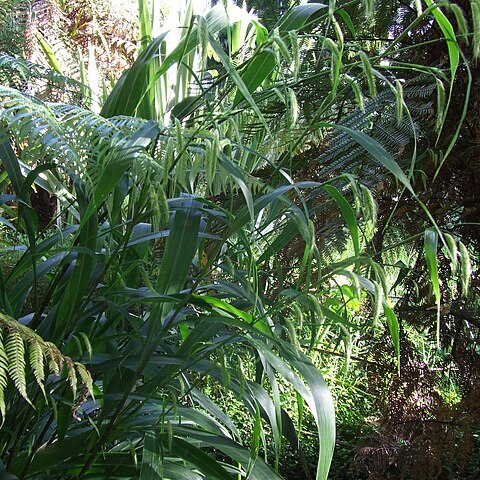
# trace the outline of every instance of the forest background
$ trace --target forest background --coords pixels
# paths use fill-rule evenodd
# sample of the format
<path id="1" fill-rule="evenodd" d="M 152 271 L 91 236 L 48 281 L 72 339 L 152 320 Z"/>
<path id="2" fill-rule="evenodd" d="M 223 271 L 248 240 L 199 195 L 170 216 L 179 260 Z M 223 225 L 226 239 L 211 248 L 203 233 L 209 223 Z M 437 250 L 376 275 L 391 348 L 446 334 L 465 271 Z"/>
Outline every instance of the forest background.
<path id="1" fill-rule="evenodd" d="M 480 53 L 480 1 L 385 0 L 331 0 L 325 4 L 279 1 L 162 3 L 139 0 L 138 9 L 127 2 L 100 0 L 2 0 L 0 4 L 0 417 L 0 478 L 143 479 L 474 479 L 480 475 L 479 255 L 480 119 L 478 60 Z"/>

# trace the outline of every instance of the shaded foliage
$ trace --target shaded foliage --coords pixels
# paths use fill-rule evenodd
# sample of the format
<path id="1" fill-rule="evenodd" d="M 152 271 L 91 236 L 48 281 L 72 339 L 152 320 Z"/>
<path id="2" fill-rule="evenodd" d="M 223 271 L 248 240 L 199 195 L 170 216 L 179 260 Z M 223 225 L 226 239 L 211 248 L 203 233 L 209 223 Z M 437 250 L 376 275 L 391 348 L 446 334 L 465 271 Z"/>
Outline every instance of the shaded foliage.
<path id="1" fill-rule="evenodd" d="M 7 390 L 5 405 L 9 429 L 2 431 L 2 455 L 8 471 L 24 478 L 67 478 L 257 478 L 277 478 L 286 441 L 306 476 L 327 479 L 335 438 L 332 396 L 317 366 L 323 370 L 340 404 L 344 393 L 334 379 L 346 379 L 372 392 L 375 434 L 362 440 L 356 464 L 370 475 L 462 475 L 475 470 L 475 394 L 478 378 L 471 374 L 478 361 L 477 284 L 468 290 L 477 231 L 466 223 L 476 212 L 474 188 L 464 199 L 459 189 L 468 169 L 452 159 L 472 127 L 469 59 L 476 54 L 477 40 L 466 46 L 461 14 L 448 4 L 445 17 L 438 7 L 425 1 L 425 12 L 401 2 L 353 2 L 308 3 L 289 11 L 270 30 L 230 2 L 228 11 L 221 2 L 204 15 L 194 16 L 191 4 L 181 17 L 179 37 L 172 42 L 166 33 L 152 40 L 156 26 L 147 2 L 140 2 L 140 47 L 138 57 L 106 96 L 62 75 L 62 66 L 74 72 L 75 38 L 81 49 L 112 43 L 115 32 L 106 37 L 95 4 L 36 2 L 40 34 L 49 21 L 58 27 L 52 38 L 38 40 L 55 72 L 7 55 L 1 57 L 2 223 L 14 241 L 3 250 L 15 253 L 0 282 L 0 309 L 92 371 L 94 400 L 80 401 L 62 388 L 37 397 L 35 414 L 24 399 L 43 386 L 37 361 L 37 383 L 15 373 L 17 388 Z M 252 433 L 246 440 L 228 410 L 202 391 L 227 392 L 243 402 Z M 315 431 L 313 467 L 305 456 L 305 424 Z M 347 371 L 352 359 L 369 374 L 352 380 Z M 283 2 L 272 2 L 265 18 L 283 13 Z M 84 106 L 98 107 L 105 99 L 99 116 Z M 459 27 L 458 38 L 443 38 Z M 434 442 L 442 431 L 446 443 Z M 41 191 L 48 197 L 40 209 Z"/>

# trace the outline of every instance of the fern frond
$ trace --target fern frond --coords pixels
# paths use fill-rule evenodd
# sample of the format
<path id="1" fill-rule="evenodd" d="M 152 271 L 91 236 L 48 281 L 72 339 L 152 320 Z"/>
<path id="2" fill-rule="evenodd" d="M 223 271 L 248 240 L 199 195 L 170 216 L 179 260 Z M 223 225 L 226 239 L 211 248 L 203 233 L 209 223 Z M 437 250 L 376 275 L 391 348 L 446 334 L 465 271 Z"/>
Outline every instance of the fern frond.
<path id="1" fill-rule="evenodd" d="M 76 362 L 75 367 L 84 385 L 87 389 L 90 396 L 94 397 L 93 388 L 93 381 L 91 375 L 83 364 Z"/>
<path id="2" fill-rule="evenodd" d="M 44 353 L 41 344 L 35 340 L 30 343 L 29 348 L 29 354 L 30 366 L 32 370 L 38 385 L 42 391 L 44 398 L 46 395 L 44 387 L 45 376 Z"/>
<path id="3" fill-rule="evenodd" d="M 109 120 L 115 127 L 126 135 L 130 135 L 137 131 L 147 123 L 147 120 L 139 118 L 120 115 L 118 116 L 110 117 Z"/>
<path id="4" fill-rule="evenodd" d="M 0 412 L 2 420 L 2 424 L 5 417 L 6 412 L 6 408 L 4 394 L 5 390 L 7 386 L 8 376 L 8 358 L 5 351 L 4 344 L 4 331 L 0 328 Z"/>
<path id="5" fill-rule="evenodd" d="M 45 342 L 46 347 L 45 351 L 48 361 L 49 369 L 57 376 L 59 376 L 61 371 L 63 367 L 63 359 L 61 354 L 58 349 L 53 343 L 49 342 Z"/>
<path id="6" fill-rule="evenodd" d="M 26 373 L 25 350 L 23 338 L 18 330 L 14 330 L 8 333 L 5 344 L 5 351 L 9 362 L 8 369 L 9 375 L 18 391 L 27 402 L 31 404 L 31 402 L 28 396 L 26 388 Z"/>
<path id="7" fill-rule="evenodd" d="M 2 1 L 0 4 L 0 50 L 3 51 L 15 52 L 15 54 L 21 55 L 24 42 L 25 32 L 27 25 L 28 12 L 31 7 L 29 1 L 23 0 L 11 0 L 9 1 Z"/>
<path id="8" fill-rule="evenodd" d="M 70 360 L 72 359 L 67 358 L 65 364 L 67 372 L 67 378 L 71 389 L 73 394 L 73 398 L 75 399 L 76 398 L 77 386 L 77 376 L 75 370 L 75 365 L 73 361 Z"/>
<path id="9" fill-rule="evenodd" d="M 28 146 L 28 151 L 38 158 L 46 157 L 50 161 L 67 169 L 72 173 L 79 173 L 83 171 L 81 159 L 66 135 L 63 127 L 47 104 L 28 96 L 22 94 L 16 90 L 8 87 L 0 86 L 0 121 L 5 122 L 17 141 Z"/>
<path id="10" fill-rule="evenodd" d="M 83 386 L 93 397 L 93 379 L 84 365 L 73 361 L 70 357 L 64 356 L 53 343 L 45 341 L 31 329 L 8 316 L 0 313 L 0 414 L 4 420 L 6 411 L 5 392 L 9 377 L 13 382 L 16 388 L 22 397 L 31 404 L 27 391 L 27 364 L 25 356 L 28 351 L 30 368 L 36 383 L 46 397 L 45 384 L 45 359 L 47 359 L 49 372 L 59 376 L 65 364 L 68 382 L 73 394 L 74 401 L 76 399 L 78 379 L 77 374 L 78 372 Z M 82 394 L 82 403 L 86 400 L 86 395 Z M 75 402 L 75 408 L 78 408 L 78 402 Z"/>
<path id="11" fill-rule="evenodd" d="M 23 159 L 26 163 L 39 161 L 50 162 L 57 165 L 65 175 L 74 175 L 85 182 L 87 189 L 94 190 L 108 162 L 125 162 L 130 164 L 133 171 L 133 178 L 147 171 L 155 175 L 161 175 L 163 168 L 160 162 L 152 157 L 144 147 L 134 154 L 126 147 L 132 135 L 145 125 L 145 121 L 123 117 L 106 119 L 90 111 L 75 106 L 63 104 L 48 104 L 20 92 L 12 88 L 0 86 L 0 124 L 8 125 L 8 132 L 14 138 Z"/>
<path id="12" fill-rule="evenodd" d="M 88 87 L 77 81 L 48 68 L 21 58 L 17 58 L 0 52 L 0 83 L 17 89 L 21 91 L 45 100 L 69 102 L 81 105 L 83 102 L 83 93 Z"/>
<path id="13" fill-rule="evenodd" d="M 339 123 L 355 130 L 363 131 L 382 145 L 394 158 L 398 158 L 400 153 L 418 134 L 416 125 L 404 117 L 402 122 L 398 124 L 397 100 L 391 91 L 384 90 L 374 99 L 365 102 L 364 108 L 358 108 L 344 116 Z M 377 168 L 372 166 L 366 151 L 355 142 L 348 134 L 341 132 L 332 132 L 326 149 L 316 158 L 319 167 L 318 174 L 318 179 L 324 181 L 337 173 L 354 173 L 362 176 L 362 182 L 368 187 L 372 187 L 380 181 L 383 174 Z M 411 80 L 402 90 L 405 108 L 413 118 L 420 118 L 431 115 L 433 102 L 429 100 L 436 90 L 436 83 L 430 79 L 423 76 Z"/>

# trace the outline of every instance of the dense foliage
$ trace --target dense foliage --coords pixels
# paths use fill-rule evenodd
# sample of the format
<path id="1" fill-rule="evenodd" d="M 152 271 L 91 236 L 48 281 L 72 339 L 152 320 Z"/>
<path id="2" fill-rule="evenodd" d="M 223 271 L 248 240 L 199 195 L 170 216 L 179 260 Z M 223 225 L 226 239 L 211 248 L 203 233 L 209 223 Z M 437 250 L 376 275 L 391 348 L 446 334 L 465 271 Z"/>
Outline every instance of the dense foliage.
<path id="1" fill-rule="evenodd" d="M 170 33 L 159 28 L 167 12 L 140 0 L 137 25 L 127 18 L 107 32 L 112 13 L 106 2 L 5 1 L 0 4 L 0 194 L 2 263 L 0 279 L 0 453 L 4 478 L 119 478 L 161 479 L 293 478 L 300 470 L 305 478 L 325 479 L 330 478 L 351 478 L 344 466 L 349 463 L 357 478 L 458 478 L 478 474 L 479 311 L 476 249 L 479 245 L 477 191 L 478 151 L 478 103 L 471 94 L 479 79 L 473 66 L 480 52 L 480 2 L 410 2 L 334 1 L 296 6 L 273 1 L 260 18 L 231 2 L 220 2 L 203 12 L 195 12 L 195 2 L 186 3 Z M 339 438 L 335 455 L 335 403 Z"/>

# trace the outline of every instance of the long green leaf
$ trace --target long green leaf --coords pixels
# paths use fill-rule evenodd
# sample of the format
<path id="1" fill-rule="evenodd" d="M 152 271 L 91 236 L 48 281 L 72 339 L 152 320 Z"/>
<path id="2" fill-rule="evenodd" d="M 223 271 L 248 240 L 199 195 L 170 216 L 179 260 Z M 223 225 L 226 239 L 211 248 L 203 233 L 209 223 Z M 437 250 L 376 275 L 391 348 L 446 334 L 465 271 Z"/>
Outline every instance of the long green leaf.
<path id="1" fill-rule="evenodd" d="M 153 87 L 156 81 L 161 77 L 176 63 L 180 64 L 183 58 L 194 50 L 198 44 L 197 26 L 194 26 L 188 36 L 182 37 L 175 48 L 164 58 L 153 76 L 150 67 L 152 61 L 159 56 L 159 49 L 169 32 L 163 33 L 152 41 L 141 53 L 130 69 L 125 72 L 118 81 L 110 94 L 107 98 L 101 112 L 102 116 L 109 117 L 116 115 L 134 115 L 137 108 L 142 100 Z M 205 17 L 209 34 L 215 34 L 227 26 L 229 22 L 223 3 L 219 3 L 207 12 Z"/>
<path id="2" fill-rule="evenodd" d="M 440 309 L 441 301 L 440 284 L 438 272 L 437 250 L 438 242 L 438 233 L 434 228 L 430 228 L 425 231 L 424 244 L 424 251 L 428 269 L 433 288 L 434 295 L 437 309 L 437 342 L 439 345 L 440 339 Z"/>
<path id="3" fill-rule="evenodd" d="M 198 234 L 200 229 L 201 215 L 200 206 L 192 196 L 184 196 L 184 205 L 177 210 L 174 215 L 170 232 L 166 245 L 156 285 L 156 289 L 157 293 L 164 295 L 179 293 L 184 286 L 193 259 L 197 250 Z M 153 306 L 150 314 L 149 327 L 149 333 L 150 341 L 153 341 L 158 333 L 160 327 L 165 320 L 165 317 L 171 306 L 168 302 Z"/>
<path id="4" fill-rule="evenodd" d="M 98 223 L 97 212 L 92 212 L 84 222 L 82 227 L 79 231 L 78 240 L 79 244 L 84 250 L 78 253 L 75 264 L 72 276 L 69 280 L 59 304 L 56 317 L 55 329 L 53 335 L 54 341 L 62 341 L 67 331 L 70 332 L 78 314 L 81 312 L 80 305 L 91 286 L 93 272 L 97 263 L 95 256 L 97 241 Z M 81 187 L 77 184 L 77 197 L 79 204 L 80 211 L 84 214 L 84 219 L 88 212 L 87 200 L 83 194 Z"/>
<path id="5" fill-rule="evenodd" d="M 280 32 L 287 32 L 293 30 L 298 30 L 302 29 L 312 16 L 321 10 L 327 8 L 327 6 L 323 4 L 319 3 L 311 3 L 313 4 L 300 5 L 295 7 L 288 12 L 279 22 L 278 27 Z"/>
<path id="6" fill-rule="evenodd" d="M 252 223 L 254 220 L 254 204 L 251 191 L 250 190 L 245 179 L 245 175 L 243 171 L 234 163 L 222 152 L 219 152 L 219 163 L 231 176 L 235 182 L 240 188 L 244 196 L 250 216 Z"/>
<path id="7" fill-rule="evenodd" d="M 254 56 L 242 71 L 240 76 L 247 90 L 251 94 L 253 94 L 257 88 L 264 82 L 273 71 L 277 63 L 275 56 L 271 50 L 267 49 L 259 54 Z M 237 92 L 232 106 L 235 107 L 245 98 L 240 88 Z"/>
<path id="8" fill-rule="evenodd" d="M 400 371 L 400 340 L 399 323 L 397 318 L 392 308 L 388 305 L 387 301 L 383 301 L 383 308 L 385 316 L 386 316 L 388 329 L 394 345 L 397 361 L 398 370 Z"/>
<path id="9" fill-rule="evenodd" d="M 224 51 L 222 47 L 215 39 L 212 34 L 209 34 L 209 40 L 212 47 L 216 54 L 219 58 L 227 72 L 229 76 L 235 84 L 238 89 L 264 126 L 267 132 L 269 132 L 269 128 L 267 123 L 257 104 L 253 98 L 247 86 L 244 82 L 242 78 L 229 57 Z"/>
<path id="10" fill-rule="evenodd" d="M 185 460 L 197 468 L 210 479 L 225 480 L 232 479 L 231 475 L 227 472 L 223 466 L 213 458 L 198 448 L 197 448 L 190 443 L 178 437 L 174 436 L 171 443 L 171 453 Z M 168 441 L 167 437 L 163 434 L 162 439 L 166 448 L 165 442 Z"/>
<path id="11" fill-rule="evenodd" d="M 139 480 L 163 480 L 162 463 L 162 454 L 161 450 L 162 444 L 159 432 L 157 430 L 152 432 L 146 432 L 144 439 L 142 462 Z"/>
<path id="12" fill-rule="evenodd" d="M 282 342 L 281 355 L 305 378 L 307 385 L 295 374 L 293 369 L 288 366 L 283 359 L 273 353 L 265 344 L 254 341 L 255 346 L 265 357 L 269 364 L 292 385 L 295 389 L 304 399 L 309 406 L 317 426 L 319 446 L 316 480 L 327 480 L 335 444 L 335 412 L 332 396 L 321 374 L 313 365 L 308 358 L 299 351 L 295 351 L 291 345 Z"/>
<path id="13" fill-rule="evenodd" d="M 227 437 L 222 437 L 208 433 L 187 428 L 173 425 L 173 431 L 182 434 L 182 438 L 188 438 L 198 442 L 205 447 L 214 448 L 224 453 L 245 467 L 247 467 L 250 461 L 250 452 L 240 445 Z M 262 480 L 266 479 L 273 480 L 281 480 L 281 477 L 260 458 L 257 459 L 251 472 L 252 476 L 252 480 Z"/>
<path id="14" fill-rule="evenodd" d="M 152 28 L 151 16 L 150 15 L 149 2 L 146 0 L 138 0 L 138 4 L 139 14 L 138 13 L 139 21 L 141 49 L 141 51 L 145 50 L 152 41 L 152 36 L 151 32 Z"/>
<path id="15" fill-rule="evenodd" d="M 105 101 L 101 111 L 101 115 L 107 118 L 119 115 L 133 115 L 143 96 L 149 87 L 151 79 L 149 73 L 149 67 L 152 60 L 158 56 L 159 47 L 166 37 L 167 33 L 163 33 L 152 41 L 148 47 L 143 50 L 130 69 L 124 72 Z"/>
<path id="16" fill-rule="evenodd" d="M 460 60 L 460 50 L 457 43 L 456 36 L 453 26 L 442 11 L 438 7 L 432 11 L 434 17 L 441 29 L 445 37 L 449 54 L 451 82 L 453 83 Z M 425 0 L 425 3 L 429 6 L 435 5 L 434 4 L 433 0 Z"/>

